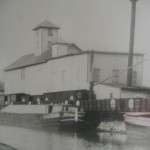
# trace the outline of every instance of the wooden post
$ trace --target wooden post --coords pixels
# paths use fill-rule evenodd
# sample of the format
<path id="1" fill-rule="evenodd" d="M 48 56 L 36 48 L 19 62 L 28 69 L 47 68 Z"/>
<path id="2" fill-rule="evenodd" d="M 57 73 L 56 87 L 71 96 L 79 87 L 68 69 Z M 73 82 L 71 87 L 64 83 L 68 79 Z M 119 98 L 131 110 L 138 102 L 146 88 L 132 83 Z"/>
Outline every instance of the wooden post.
<path id="1" fill-rule="evenodd" d="M 75 110 L 75 122 L 79 121 L 78 120 L 78 107 L 76 107 Z"/>
<path id="2" fill-rule="evenodd" d="M 145 105 L 146 111 L 147 112 L 148 112 L 148 108 L 147 103 L 148 105 L 148 99 L 146 99 L 146 105 L 145 103 L 146 107 Z"/>
<path id="3" fill-rule="evenodd" d="M 135 100 L 134 98 L 134 109 L 133 107 L 134 110 L 133 111 L 135 112 L 135 103 L 136 105 Z"/>

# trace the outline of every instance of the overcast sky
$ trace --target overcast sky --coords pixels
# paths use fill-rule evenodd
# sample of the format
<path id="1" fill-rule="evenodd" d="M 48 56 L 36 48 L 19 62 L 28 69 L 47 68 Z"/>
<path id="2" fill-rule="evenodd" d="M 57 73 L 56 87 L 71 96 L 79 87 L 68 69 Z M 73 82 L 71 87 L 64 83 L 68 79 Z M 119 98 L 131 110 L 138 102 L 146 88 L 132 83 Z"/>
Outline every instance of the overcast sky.
<path id="1" fill-rule="evenodd" d="M 90 50 L 92 49 L 102 51 L 117 51 L 128 52 L 129 50 L 130 17 L 131 13 L 131 4 L 130 0 L 0 0 L 0 70 L 1 70 L 21 56 L 27 54 L 34 52 L 34 33 L 33 28 L 40 23 L 45 20 L 46 16 L 52 22 L 61 27 L 60 36 L 66 41 L 76 43 L 81 49 L 86 50 Z M 150 20 L 150 0 L 139 0 L 137 3 L 136 26 L 135 39 L 135 45 L 134 52 L 145 53 L 145 58 L 149 58 L 144 64 L 143 81 L 143 85 L 150 86 Z"/>

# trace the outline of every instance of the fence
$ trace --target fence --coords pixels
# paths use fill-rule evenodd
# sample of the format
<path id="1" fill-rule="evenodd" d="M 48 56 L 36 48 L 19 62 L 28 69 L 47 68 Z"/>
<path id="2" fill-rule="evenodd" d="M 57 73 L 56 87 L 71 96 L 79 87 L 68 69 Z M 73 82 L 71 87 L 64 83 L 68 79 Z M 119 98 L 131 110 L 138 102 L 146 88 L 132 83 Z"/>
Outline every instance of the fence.
<path id="1" fill-rule="evenodd" d="M 113 99 L 114 103 L 114 104 L 110 102 L 113 100 L 109 99 L 100 100 L 88 101 L 87 100 L 82 102 L 81 103 L 81 107 L 84 107 L 85 110 L 94 110 L 92 109 L 97 110 L 108 111 L 115 110 L 123 112 L 150 112 L 150 99 L 136 98 L 132 98 L 134 99 Z"/>

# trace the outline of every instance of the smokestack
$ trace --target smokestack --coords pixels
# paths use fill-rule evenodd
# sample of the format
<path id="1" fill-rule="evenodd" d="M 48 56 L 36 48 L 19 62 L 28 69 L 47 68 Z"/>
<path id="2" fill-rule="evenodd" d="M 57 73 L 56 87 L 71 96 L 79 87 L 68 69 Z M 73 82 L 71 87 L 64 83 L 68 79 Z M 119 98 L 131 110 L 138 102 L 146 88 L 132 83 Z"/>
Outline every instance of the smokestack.
<path id="1" fill-rule="evenodd" d="M 131 15 L 131 20 L 130 35 L 130 40 L 129 51 L 128 64 L 128 68 L 131 67 L 128 71 L 127 78 L 127 84 L 130 86 L 132 86 L 132 74 L 133 70 L 131 66 L 133 66 L 133 57 L 134 43 L 134 39 L 135 25 L 136 8 L 136 2 L 139 0 L 131 0 L 132 4 Z"/>

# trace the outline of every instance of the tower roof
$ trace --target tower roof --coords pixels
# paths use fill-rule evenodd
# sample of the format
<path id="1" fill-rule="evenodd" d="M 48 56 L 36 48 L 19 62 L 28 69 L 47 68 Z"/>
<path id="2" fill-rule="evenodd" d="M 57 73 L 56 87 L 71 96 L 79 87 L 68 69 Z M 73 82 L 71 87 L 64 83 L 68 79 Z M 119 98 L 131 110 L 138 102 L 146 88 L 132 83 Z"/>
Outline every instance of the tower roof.
<path id="1" fill-rule="evenodd" d="M 47 28 L 56 29 L 60 29 L 60 27 L 59 27 L 53 23 L 47 20 L 44 21 L 33 29 L 34 30 L 36 30 L 40 28 Z"/>

